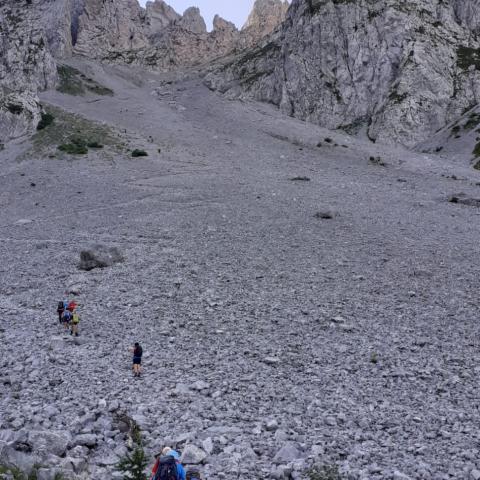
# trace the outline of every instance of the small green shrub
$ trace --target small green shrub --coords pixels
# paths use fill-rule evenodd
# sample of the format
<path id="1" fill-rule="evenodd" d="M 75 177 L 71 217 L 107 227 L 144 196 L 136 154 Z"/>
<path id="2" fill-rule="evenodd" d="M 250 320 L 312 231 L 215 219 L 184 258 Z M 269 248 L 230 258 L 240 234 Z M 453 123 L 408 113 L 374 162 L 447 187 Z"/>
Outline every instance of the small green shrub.
<path id="1" fill-rule="evenodd" d="M 37 480 L 38 475 L 37 474 L 38 466 L 34 466 L 32 471 L 28 476 L 23 473 L 20 469 L 13 467 L 9 467 L 4 465 L 0 465 L 0 479 L 7 478 L 7 475 L 14 480 Z"/>
<path id="2" fill-rule="evenodd" d="M 88 153 L 88 148 L 84 145 L 80 145 L 73 143 L 68 143 L 58 146 L 58 150 L 59 150 L 65 153 L 73 155 L 83 155 Z"/>
<path id="3" fill-rule="evenodd" d="M 307 477 L 311 480 L 342 480 L 338 470 L 338 467 L 334 466 L 330 466 L 315 466 L 310 469 L 307 473 Z"/>
<path id="4" fill-rule="evenodd" d="M 104 146 L 98 142 L 96 141 L 91 141 L 87 143 L 87 147 L 89 148 L 96 149 L 102 149 Z"/>
<path id="5" fill-rule="evenodd" d="M 147 476 L 145 474 L 145 470 L 149 462 L 149 461 L 142 447 L 137 445 L 131 454 L 126 454 L 119 462 L 116 467 L 116 470 L 122 472 L 124 480 L 147 480 Z"/>
<path id="6" fill-rule="evenodd" d="M 475 164 L 474 164 L 473 168 L 477 170 L 480 170 L 480 161 L 479 161 Z"/>
<path id="7" fill-rule="evenodd" d="M 467 121 L 464 125 L 463 128 L 466 130 L 470 130 L 477 127 L 479 125 L 480 121 L 480 115 L 476 113 L 472 113 L 469 117 Z"/>
<path id="8" fill-rule="evenodd" d="M 44 129 L 51 125 L 54 121 L 54 117 L 52 114 L 48 113 L 42 113 L 41 115 L 41 119 L 38 124 L 37 126 L 37 130 L 39 131 Z"/>
<path id="9" fill-rule="evenodd" d="M 382 160 L 382 158 L 378 156 L 378 157 L 371 156 L 369 159 L 370 164 L 378 166 L 386 167 L 386 163 Z"/>
<path id="10" fill-rule="evenodd" d="M 134 157 L 143 157 L 148 156 L 148 153 L 146 151 L 138 149 L 134 149 L 136 150 L 133 150 L 131 156 Z"/>

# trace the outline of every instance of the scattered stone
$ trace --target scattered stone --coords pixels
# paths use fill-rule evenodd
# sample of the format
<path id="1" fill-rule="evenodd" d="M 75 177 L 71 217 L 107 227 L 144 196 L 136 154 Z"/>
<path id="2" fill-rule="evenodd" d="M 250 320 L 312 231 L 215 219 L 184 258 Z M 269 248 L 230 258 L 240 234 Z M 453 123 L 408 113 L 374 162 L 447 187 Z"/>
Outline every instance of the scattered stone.
<path id="1" fill-rule="evenodd" d="M 316 213 L 315 213 L 314 217 L 318 219 L 324 219 L 326 220 L 335 218 L 335 214 L 333 211 L 327 210 L 323 210 L 325 211 L 320 211 Z"/>
<path id="2" fill-rule="evenodd" d="M 264 359 L 264 363 L 265 363 L 268 365 L 275 366 L 280 364 L 281 362 L 281 360 L 277 357 L 267 357 Z"/>
<path id="3" fill-rule="evenodd" d="M 451 203 L 466 205 L 466 206 L 479 207 L 480 209 L 480 199 L 474 198 L 462 193 L 459 194 L 450 196 L 447 200 Z"/>
<path id="4" fill-rule="evenodd" d="M 291 181 L 298 182 L 309 182 L 311 179 L 309 177 L 303 176 L 299 176 L 291 178 Z"/>
<path id="5" fill-rule="evenodd" d="M 194 445 L 190 444 L 185 447 L 182 454 L 181 458 L 181 462 L 186 465 L 195 465 L 200 464 L 206 459 L 207 455 L 205 451 Z"/>
<path id="6" fill-rule="evenodd" d="M 271 432 L 277 430 L 279 427 L 278 422 L 275 419 L 267 421 L 266 426 L 266 430 Z"/>
<path id="7" fill-rule="evenodd" d="M 294 442 L 286 442 L 277 453 L 273 459 L 273 463 L 278 465 L 287 464 L 294 461 L 304 458 L 304 453 L 300 449 L 298 444 Z"/>
<path id="8" fill-rule="evenodd" d="M 105 268 L 124 261 L 124 259 L 119 250 L 115 247 L 110 247 L 98 244 L 92 246 L 88 249 L 81 251 L 79 269 L 87 271 L 97 268 Z"/>
<path id="9" fill-rule="evenodd" d="M 73 446 L 84 446 L 89 448 L 93 448 L 97 445 L 98 439 L 96 435 L 94 434 L 80 434 L 75 437 L 72 442 Z"/>

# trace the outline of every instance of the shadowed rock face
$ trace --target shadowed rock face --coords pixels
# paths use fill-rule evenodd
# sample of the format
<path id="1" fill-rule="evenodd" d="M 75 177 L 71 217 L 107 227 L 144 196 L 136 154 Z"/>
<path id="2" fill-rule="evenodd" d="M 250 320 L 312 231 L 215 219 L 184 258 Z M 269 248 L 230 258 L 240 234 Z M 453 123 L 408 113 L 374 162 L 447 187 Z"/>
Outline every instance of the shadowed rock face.
<path id="1" fill-rule="evenodd" d="M 435 0 L 398 2 L 392 0 L 347 2 L 316 0 L 294 0 L 281 31 L 270 38 L 269 43 L 246 52 L 208 77 L 207 82 L 209 86 L 235 97 L 251 97 L 276 104 L 287 114 L 331 128 L 343 127 L 350 131 L 363 128 L 373 140 L 400 142 L 408 146 L 414 146 L 461 114 L 463 110 L 475 104 L 480 94 L 480 45 L 474 35 L 479 27 L 479 12 L 477 2 L 470 0 L 439 2 Z"/>

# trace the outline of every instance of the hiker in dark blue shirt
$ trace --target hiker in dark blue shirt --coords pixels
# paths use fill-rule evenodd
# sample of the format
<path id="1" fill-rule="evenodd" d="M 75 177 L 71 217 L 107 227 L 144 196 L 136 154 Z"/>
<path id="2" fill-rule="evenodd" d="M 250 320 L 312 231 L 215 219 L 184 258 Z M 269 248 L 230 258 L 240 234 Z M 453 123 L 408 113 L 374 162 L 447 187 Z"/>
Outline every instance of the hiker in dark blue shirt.
<path id="1" fill-rule="evenodd" d="M 143 352 L 142 348 L 138 342 L 136 342 L 132 348 L 130 350 L 133 354 L 133 373 L 135 377 L 140 377 L 141 371 L 141 364 Z"/>

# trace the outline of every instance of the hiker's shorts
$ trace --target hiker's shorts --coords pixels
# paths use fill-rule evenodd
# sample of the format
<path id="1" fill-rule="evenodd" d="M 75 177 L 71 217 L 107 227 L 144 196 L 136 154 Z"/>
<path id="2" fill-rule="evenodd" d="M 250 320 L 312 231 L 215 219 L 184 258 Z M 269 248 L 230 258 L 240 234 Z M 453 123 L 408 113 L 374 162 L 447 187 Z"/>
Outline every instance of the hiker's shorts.
<path id="1" fill-rule="evenodd" d="M 136 365 L 140 365 L 141 363 L 141 358 L 134 358 L 133 360 L 133 364 Z"/>

